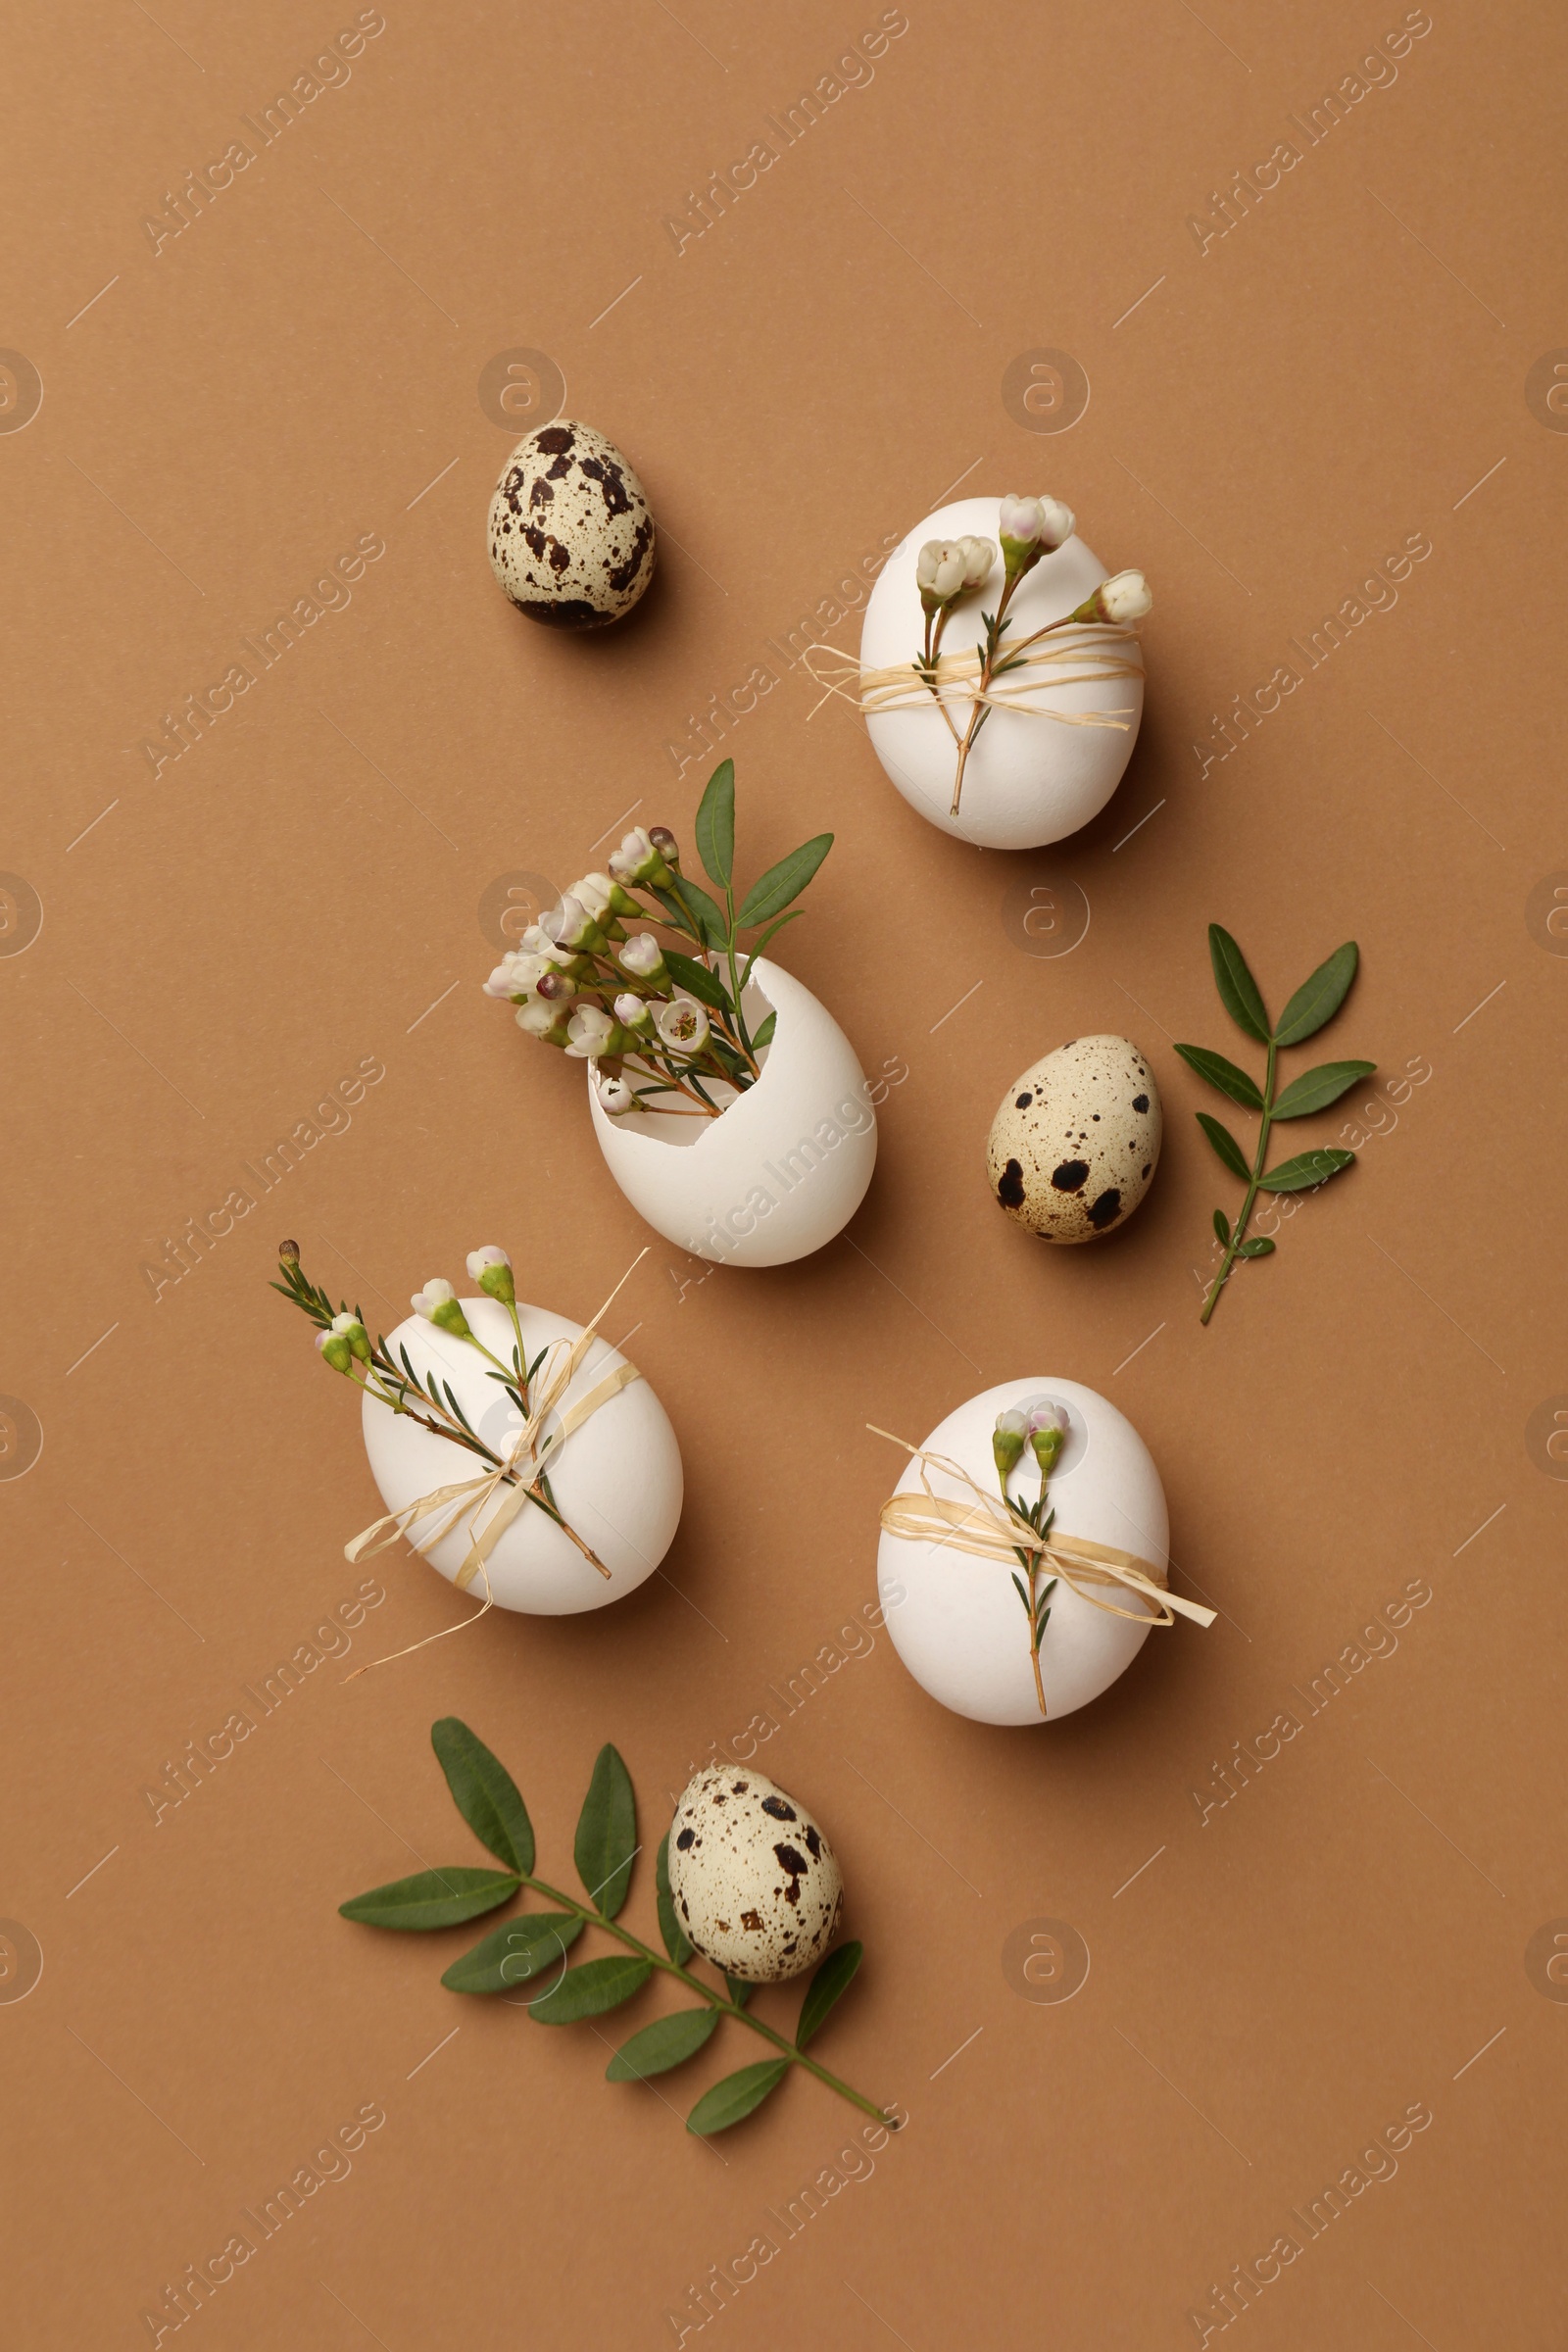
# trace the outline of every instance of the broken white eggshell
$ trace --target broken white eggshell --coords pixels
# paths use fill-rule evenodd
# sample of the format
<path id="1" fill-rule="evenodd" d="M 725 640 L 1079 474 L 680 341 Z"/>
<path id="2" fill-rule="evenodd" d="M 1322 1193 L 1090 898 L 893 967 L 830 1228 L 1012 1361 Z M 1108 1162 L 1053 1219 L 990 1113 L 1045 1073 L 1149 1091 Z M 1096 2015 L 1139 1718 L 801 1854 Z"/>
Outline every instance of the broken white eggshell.
<path id="1" fill-rule="evenodd" d="M 1138 676 L 1072 684 L 1050 684 L 1050 672 L 1019 690 L 1017 674 L 1004 683 L 1025 708 L 991 710 L 969 755 L 957 816 L 951 814 L 956 758 L 953 735 L 934 699 L 866 716 L 867 731 L 885 772 L 909 805 L 945 832 L 978 846 L 1011 851 L 1044 846 L 1076 832 L 1101 811 L 1117 788 L 1136 741 L 1143 710 L 1142 657 L 1136 638 L 1090 639 L 1084 649 L 1105 642 L 1138 666 Z M 862 671 L 907 664 L 921 651 L 924 621 L 915 570 L 919 549 L 928 541 L 980 536 L 999 546 L 1000 498 L 956 500 L 925 518 L 891 555 L 868 599 L 859 651 Z M 1026 574 L 1009 606 L 1011 643 L 1075 610 L 1108 574 L 1098 558 L 1075 534 Z M 988 583 L 954 604 L 942 642 L 943 655 L 967 652 L 982 639 L 982 612 L 994 612 L 1004 577 L 1000 558 Z M 1072 725 L 1039 713 L 1053 710 L 1066 713 L 1110 712 L 1122 721 L 1121 727 Z M 961 736 L 972 706 L 954 692 L 948 702 Z"/>
<path id="2" fill-rule="evenodd" d="M 581 1422 L 547 1465 L 551 1490 L 563 1514 L 611 1573 L 607 1581 L 537 1505 L 525 1503 L 502 1535 L 485 1565 L 497 1606 L 529 1614 L 556 1615 L 598 1609 L 635 1590 L 658 1566 L 675 1535 L 683 1500 L 683 1470 L 673 1428 L 652 1386 L 639 1376 Z M 365 1393 L 362 1429 L 370 1468 L 388 1511 L 397 1511 L 436 1489 L 483 1475 L 483 1459 L 450 1440 L 422 1429 Z M 476 1348 L 416 1314 L 388 1335 L 394 1359 L 404 1347 L 421 1379 L 433 1373 L 450 1386 L 477 1434 L 502 1453 L 514 1439 L 521 1420 Z M 503 1362 L 511 1362 L 514 1334 L 503 1304 L 481 1295 L 460 1302 L 474 1333 Z M 580 1338 L 582 1325 L 519 1301 L 518 1312 L 528 1362 L 551 1342 Z M 569 1408 L 625 1359 L 606 1342 L 595 1338 L 563 1400 Z M 468 1554 L 469 1537 L 462 1524 L 423 1554 L 451 1582 Z M 442 1512 L 413 1527 L 411 1543 L 442 1524 Z M 478 1601 L 485 1596 L 483 1573 L 466 1589 Z"/>
<path id="3" fill-rule="evenodd" d="M 705 1770 L 693 1778 L 676 1802 L 667 1844 L 667 1875 L 677 1917 L 696 1950 L 730 1976 L 752 1983 L 777 1983 L 799 1976 L 825 1953 L 838 1924 L 843 1898 L 842 1877 L 834 1854 L 809 1813 L 766 1777 L 741 1767 Z"/>
<path id="4" fill-rule="evenodd" d="M 904 1666 L 930 1695 L 956 1713 L 992 1725 L 1028 1725 L 1042 1722 L 1034 1682 L 1027 1616 L 1006 1568 L 946 1545 L 882 1532 L 878 1556 L 879 1593 L 888 1631 Z M 950 1415 L 924 1441 L 925 1450 L 956 1461 L 984 1492 L 1000 1492 L 991 1444 L 1002 1412 L 1054 1404 L 1065 1417 L 1067 1440 L 1050 1482 L 1057 1534 L 1115 1547 L 1164 1573 L 1168 1565 L 1168 1523 L 1164 1494 L 1152 1458 L 1132 1424 L 1102 1396 L 1074 1381 L 1040 1378 L 1008 1382 L 978 1395 Z M 1150 1620 L 1138 1595 L 1116 1585 L 1094 1589 L 1134 1615 L 1122 1618 L 1097 1606 L 1057 1579 L 1040 1653 L 1049 1721 L 1070 1713 L 1101 1694 L 1130 1665 L 1148 1637 Z M 1039 1495 L 1039 1471 L 1027 1447 L 1007 1487 L 1026 1505 Z M 973 1505 L 973 1496 L 956 1480 L 927 1466 L 933 1493 Z M 923 1492 L 912 1458 L 895 1490 L 903 1494 Z"/>
<path id="5" fill-rule="evenodd" d="M 607 626 L 628 612 L 650 585 L 656 563 L 656 526 L 643 487 L 627 461 L 606 437 L 578 421 L 561 419 L 534 430 L 515 445 L 503 469 L 488 512 L 487 539 L 492 569 L 511 602 L 529 618 L 558 629 L 582 630 Z"/>
<path id="6" fill-rule="evenodd" d="M 814 996 L 782 967 L 759 957 L 744 999 L 748 1021 L 755 1029 L 772 1008 L 777 1017 L 773 1039 L 763 1052 L 760 1078 L 714 1118 L 653 1111 L 613 1116 L 603 1108 L 589 1064 L 589 1102 L 595 1132 L 610 1172 L 629 1201 L 658 1233 L 702 1259 L 744 1268 L 790 1263 L 821 1248 L 841 1231 L 861 1203 L 875 1165 L 878 1130 L 867 1084 L 848 1038 Z"/>

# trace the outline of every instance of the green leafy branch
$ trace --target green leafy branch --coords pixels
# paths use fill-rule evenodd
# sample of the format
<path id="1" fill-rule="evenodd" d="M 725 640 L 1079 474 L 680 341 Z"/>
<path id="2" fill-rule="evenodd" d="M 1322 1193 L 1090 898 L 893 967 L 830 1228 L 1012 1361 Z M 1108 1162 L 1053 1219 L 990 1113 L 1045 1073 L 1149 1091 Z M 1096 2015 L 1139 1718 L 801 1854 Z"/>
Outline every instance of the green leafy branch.
<path id="1" fill-rule="evenodd" d="M 837 1947 L 816 1967 L 806 1991 L 792 2040 L 747 2008 L 751 1985 L 725 1976 L 722 1992 L 696 1975 L 668 1886 L 667 1834 L 659 1850 L 655 1883 L 662 1955 L 618 1923 L 639 1846 L 633 1786 L 619 1753 L 608 1742 L 599 1753 L 574 1836 L 574 1863 L 588 1897 L 582 1902 L 534 1875 L 535 1838 L 526 1806 L 506 1768 L 464 1722 L 449 1716 L 432 1725 L 432 1744 L 458 1810 L 502 1869 L 459 1865 L 423 1871 L 368 1891 L 339 1906 L 343 1917 L 388 1930 L 430 1932 L 485 1915 L 527 1889 L 555 1908 L 515 1914 L 445 1970 L 441 1983 L 460 1994 L 502 1994 L 544 1978 L 552 1981 L 525 2005 L 537 2023 L 560 2026 L 598 2018 L 629 2001 L 658 1972 L 673 1979 L 697 2001 L 635 2032 L 614 2053 L 605 2073 L 611 2082 L 644 2081 L 673 2070 L 700 2052 L 724 2019 L 736 2020 L 770 2044 L 773 2054 L 721 2079 L 699 2099 L 687 2118 L 688 2131 L 706 2136 L 727 2129 L 754 2113 L 793 2069 L 802 2069 L 881 2124 L 897 2129 L 892 2117 L 806 2054 L 807 2048 L 858 1970 L 863 1947 L 856 1940 Z M 602 1930 L 623 1948 L 612 1954 L 566 1966 L 565 1955 L 587 1927 Z"/>
<path id="2" fill-rule="evenodd" d="M 1224 1252 L 1221 1265 L 1205 1296 L 1200 1321 L 1206 1326 L 1237 1260 L 1262 1257 L 1274 1252 L 1276 1242 L 1263 1236 L 1247 1238 L 1247 1229 L 1259 1190 L 1278 1195 L 1317 1189 L 1352 1163 L 1356 1153 L 1339 1147 L 1310 1150 L 1267 1169 L 1265 1162 L 1273 1124 L 1321 1111 L 1378 1066 L 1372 1061 L 1348 1060 L 1318 1064 L 1276 1093 L 1277 1054 L 1315 1034 L 1339 1011 L 1356 974 L 1359 949 L 1353 941 L 1340 946 L 1290 998 L 1277 1028 L 1272 1027 L 1260 992 L 1238 944 L 1224 928 L 1212 923 L 1207 930 L 1211 961 L 1220 1000 L 1238 1027 L 1267 1049 L 1262 1089 L 1245 1071 L 1216 1052 L 1179 1043 L 1175 1050 L 1202 1079 L 1243 1107 L 1260 1115 L 1254 1159 L 1250 1163 L 1237 1140 L 1219 1120 L 1200 1111 L 1197 1120 L 1221 1162 L 1248 1187 L 1234 1228 L 1219 1208 L 1213 1212 L 1213 1229 Z"/>

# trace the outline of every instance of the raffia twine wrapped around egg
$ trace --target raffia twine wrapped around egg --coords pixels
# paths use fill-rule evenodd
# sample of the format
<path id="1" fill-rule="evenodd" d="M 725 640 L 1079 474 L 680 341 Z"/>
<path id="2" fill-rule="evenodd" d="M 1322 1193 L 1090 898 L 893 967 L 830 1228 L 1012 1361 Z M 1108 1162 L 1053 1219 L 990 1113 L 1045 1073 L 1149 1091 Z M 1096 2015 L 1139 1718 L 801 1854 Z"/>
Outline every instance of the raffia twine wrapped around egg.
<path id="1" fill-rule="evenodd" d="M 1038 1724 L 1073 1712 L 1105 1690 L 1132 1663 L 1152 1630 L 1180 1616 L 1206 1627 L 1215 1612 L 1168 1591 L 1168 1518 L 1158 1471 L 1136 1429 L 1110 1402 L 1080 1383 L 1049 1377 L 1009 1382 L 982 1393 L 950 1414 L 910 1455 L 884 1513 L 878 1557 L 879 1597 L 893 1645 L 915 1681 L 944 1706 L 972 1720 L 999 1725 Z M 992 1444 L 999 1414 L 1054 1414 L 1066 1438 L 1048 1484 L 1055 1523 L 1042 1545 L 1003 1504 Z M 1049 1620 L 1038 1647 L 1039 1684 L 1020 1589 L 1032 1547 Z M 1006 1484 L 1007 1496 L 1026 1504 L 1040 1495 L 1040 1478 L 1026 1449 Z"/>

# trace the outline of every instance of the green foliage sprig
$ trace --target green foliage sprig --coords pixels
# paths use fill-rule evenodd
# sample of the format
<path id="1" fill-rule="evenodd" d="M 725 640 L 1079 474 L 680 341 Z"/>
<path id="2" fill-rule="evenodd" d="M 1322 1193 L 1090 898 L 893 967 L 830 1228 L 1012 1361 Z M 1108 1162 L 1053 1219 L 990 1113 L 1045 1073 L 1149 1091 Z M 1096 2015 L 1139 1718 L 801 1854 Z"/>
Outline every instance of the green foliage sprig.
<path id="1" fill-rule="evenodd" d="M 526 2003 L 530 2016 L 544 2025 L 573 2024 L 602 2016 L 627 2002 L 658 1972 L 676 1980 L 697 2001 L 639 2030 L 614 2052 L 605 2073 L 611 2082 L 642 2081 L 668 2072 L 698 2054 L 726 2017 L 745 2026 L 771 2045 L 772 2054 L 720 2080 L 699 2099 L 686 2120 L 689 2132 L 710 2136 L 746 2119 L 798 2067 L 874 2119 L 896 2130 L 897 2121 L 805 2053 L 858 1969 L 863 1947 L 856 1940 L 837 1947 L 815 1968 L 791 2040 L 746 2007 L 753 1985 L 725 1977 L 719 1991 L 688 1966 L 695 1954 L 679 1924 L 667 1878 L 667 1833 L 659 1849 L 656 1872 L 657 1910 L 663 1954 L 618 1924 L 639 1846 L 634 1789 L 622 1758 L 608 1742 L 599 1753 L 574 1836 L 574 1863 L 588 1898 L 581 1902 L 534 1875 L 535 1838 L 523 1799 L 504 1766 L 467 1726 L 451 1716 L 432 1725 L 431 1742 L 455 1802 L 470 1829 L 502 1867 L 453 1866 L 419 1872 L 342 1903 L 342 1917 L 385 1929 L 430 1931 L 466 1923 L 529 1889 L 553 1908 L 514 1915 L 445 1970 L 442 1984 L 458 1993 L 494 1995 L 545 1978 L 547 1987 Z M 604 1931 L 621 1950 L 567 1967 L 564 1956 L 587 1927 Z"/>
<path id="2" fill-rule="evenodd" d="M 676 837 L 664 826 L 631 830 L 608 859 L 608 871 L 582 876 L 490 975 L 485 993 L 512 1003 L 524 1032 L 595 1065 L 600 1102 L 614 1117 L 655 1109 L 670 1115 L 717 1117 L 732 1100 L 757 1082 L 776 1022 L 770 1010 L 752 1031 L 744 999 L 757 961 L 773 937 L 803 910 L 793 906 L 832 848 L 832 834 L 814 836 L 764 872 L 738 900 L 735 884 L 735 763 L 726 758 L 712 772 L 696 814 L 695 839 L 703 868 L 723 897 L 722 906 L 682 869 Z M 671 935 L 662 942 L 653 930 L 627 929 L 648 922 Z M 760 933 L 744 948 L 741 933 Z"/>
<path id="3" fill-rule="evenodd" d="M 1248 1187 L 1234 1228 L 1219 1208 L 1213 1212 L 1213 1228 L 1224 1251 L 1221 1265 L 1205 1296 L 1200 1321 L 1206 1326 L 1237 1260 L 1263 1257 L 1275 1251 L 1274 1240 L 1261 1236 L 1247 1238 L 1247 1228 L 1259 1190 L 1278 1195 L 1316 1189 L 1353 1163 L 1355 1152 L 1339 1147 L 1306 1151 L 1268 1169 L 1265 1164 L 1271 1128 L 1278 1121 L 1306 1116 L 1323 1109 L 1378 1066 L 1373 1061 L 1349 1060 L 1318 1064 L 1276 1093 L 1277 1058 L 1280 1051 L 1300 1044 L 1324 1026 L 1340 1008 L 1357 972 L 1359 949 L 1353 941 L 1340 946 L 1290 998 L 1277 1028 L 1272 1026 L 1257 985 L 1235 939 L 1218 924 L 1207 929 L 1211 962 L 1220 1000 L 1238 1027 L 1267 1049 L 1262 1089 L 1243 1070 L 1217 1052 L 1178 1043 L 1176 1050 L 1200 1077 L 1260 1119 L 1254 1157 L 1250 1164 L 1239 1142 L 1217 1118 L 1198 1112 L 1199 1123 L 1221 1162 Z"/>

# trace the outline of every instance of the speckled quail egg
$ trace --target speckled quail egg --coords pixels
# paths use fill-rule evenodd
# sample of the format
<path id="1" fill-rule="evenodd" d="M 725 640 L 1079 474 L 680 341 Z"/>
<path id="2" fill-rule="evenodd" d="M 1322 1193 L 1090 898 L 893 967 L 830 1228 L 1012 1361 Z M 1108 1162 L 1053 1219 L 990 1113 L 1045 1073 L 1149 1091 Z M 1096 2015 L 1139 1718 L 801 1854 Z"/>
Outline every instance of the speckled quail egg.
<path id="1" fill-rule="evenodd" d="M 842 1877 L 834 1854 L 809 1813 L 769 1780 L 743 1767 L 699 1772 L 677 1800 L 667 1848 L 668 1883 L 680 1922 L 696 1950 L 729 1975 L 753 1983 L 779 1983 L 802 1973 L 823 1956 L 834 1935 L 843 1902 Z"/>
<path id="2" fill-rule="evenodd" d="M 1117 1229 L 1142 1201 L 1157 1163 L 1162 1138 L 1162 1114 L 1157 1089 L 1141 1051 L 1124 1036 L 1099 1035 L 1072 1040 L 1030 1066 L 1009 1089 L 990 1130 L 987 1170 L 994 1195 L 1007 1213 L 1042 1239 L 1064 1244 L 1086 1243 Z"/>
<path id="3" fill-rule="evenodd" d="M 508 597 L 528 617 L 558 629 L 586 629 L 607 626 L 630 611 L 651 583 L 656 562 L 656 527 L 643 487 L 622 454 L 599 432 L 579 422 L 562 419 L 539 428 L 516 444 L 504 467 L 489 509 L 488 543 L 493 571 Z"/>

